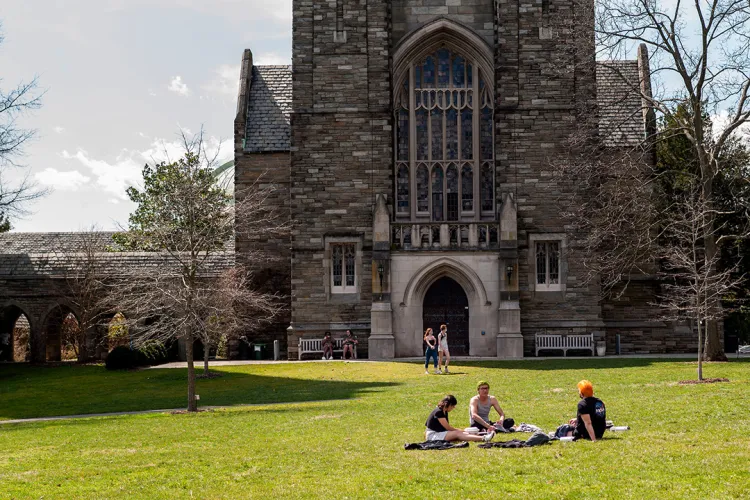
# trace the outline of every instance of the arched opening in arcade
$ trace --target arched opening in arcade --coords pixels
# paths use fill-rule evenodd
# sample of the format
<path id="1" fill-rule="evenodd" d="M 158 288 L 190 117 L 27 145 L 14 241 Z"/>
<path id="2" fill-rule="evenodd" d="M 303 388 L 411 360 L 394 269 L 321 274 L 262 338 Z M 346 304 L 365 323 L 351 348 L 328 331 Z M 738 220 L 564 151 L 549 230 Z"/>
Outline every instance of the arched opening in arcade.
<path id="1" fill-rule="evenodd" d="M 439 333 L 441 324 L 447 325 L 448 333 L 448 345 L 452 356 L 467 356 L 470 352 L 469 327 L 469 302 L 465 292 L 459 283 L 449 277 L 441 277 L 430 286 L 425 295 L 423 303 L 423 331 L 431 327 L 436 337 Z"/>
<path id="2" fill-rule="evenodd" d="M 119 311 L 113 315 L 107 325 L 107 339 L 106 337 L 107 353 L 119 346 L 130 346 L 130 333 L 127 319 L 123 313 Z"/>
<path id="3" fill-rule="evenodd" d="M 31 344 L 30 323 L 28 317 L 19 307 L 12 305 L 4 308 L 0 312 L 0 362 L 24 362 L 30 360 L 31 351 L 30 342 Z"/>
<path id="4" fill-rule="evenodd" d="M 57 305 L 47 316 L 43 330 L 45 334 L 46 358 L 47 361 L 72 361 L 80 359 L 84 349 L 86 349 L 85 342 L 85 334 L 75 313 L 67 305 Z"/>

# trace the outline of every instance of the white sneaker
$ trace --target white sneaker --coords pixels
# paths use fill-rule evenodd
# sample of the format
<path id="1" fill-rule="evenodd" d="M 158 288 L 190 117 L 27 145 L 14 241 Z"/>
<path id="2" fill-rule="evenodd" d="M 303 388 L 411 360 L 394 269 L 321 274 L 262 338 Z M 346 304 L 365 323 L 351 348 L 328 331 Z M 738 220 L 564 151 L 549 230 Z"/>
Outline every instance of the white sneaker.
<path id="1" fill-rule="evenodd" d="M 324 356 L 323 355 L 322 360 L 326 360 L 328 359 Z"/>
<path id="2" fill-rule="evenodd" d="M 429 375 L 429 371 L 427 369 L 425 372 L 426 375 Z"/>
<path id="3" fill-rule="evenodd" d="M 446 374 L 450 373 L 449 372 L 448 368 L 446 365 L 444 372 Z"/>
<path id="4" fill-rule="evenodd" d="M 485 435 L 483 438 L 484 442 L 488 442 L 492 440 L 495 435 L 495 432 L 493 431 L 488 432 L 490 433 L 485 434 Z"/>
<path id="5" fill-rule="evenodd" d="M 436 369 L 435 372 L 435 374 L 442 374 L 442 371 L 438 369 Z"/>

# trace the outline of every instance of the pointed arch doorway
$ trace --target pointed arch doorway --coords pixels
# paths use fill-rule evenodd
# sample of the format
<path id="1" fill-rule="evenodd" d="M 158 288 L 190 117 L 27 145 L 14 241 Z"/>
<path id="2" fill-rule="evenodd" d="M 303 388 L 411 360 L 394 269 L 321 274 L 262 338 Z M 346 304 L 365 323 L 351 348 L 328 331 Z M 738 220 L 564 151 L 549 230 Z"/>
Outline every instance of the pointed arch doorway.
<path id="1" fill-rule="evenodd" d="M 448 326 L 450 354 L 454 356 L 468 356 L 470 352 L 469 333 L 469 304 L 467 296 L 460 284 L 448 277 L 441 277 L 432 284 L 425 294 L 423 305 L 423 331 L 431 327 L 437 337 L 442 323 Z"/>

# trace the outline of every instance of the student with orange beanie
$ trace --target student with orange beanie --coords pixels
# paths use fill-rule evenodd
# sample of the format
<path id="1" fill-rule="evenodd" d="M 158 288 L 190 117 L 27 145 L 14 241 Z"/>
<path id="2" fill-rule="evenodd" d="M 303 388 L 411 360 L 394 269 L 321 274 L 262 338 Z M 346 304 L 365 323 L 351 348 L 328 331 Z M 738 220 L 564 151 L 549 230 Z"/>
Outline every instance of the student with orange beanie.
<path id="1" fill-rule="evenodd" d="M 573 435 L 575 439 L 587 439 L 594 441 L 601 439 L 606 428 L 606 409 L 604 403 L 599 399 L 593 396 L 594 392 L 593 386 L 591 382 L 587 380 L 582 380 L 577 384 L 580 400 L 577 406 L 577 417 L 570 422 L 571 425 L 575 424 Z"/>

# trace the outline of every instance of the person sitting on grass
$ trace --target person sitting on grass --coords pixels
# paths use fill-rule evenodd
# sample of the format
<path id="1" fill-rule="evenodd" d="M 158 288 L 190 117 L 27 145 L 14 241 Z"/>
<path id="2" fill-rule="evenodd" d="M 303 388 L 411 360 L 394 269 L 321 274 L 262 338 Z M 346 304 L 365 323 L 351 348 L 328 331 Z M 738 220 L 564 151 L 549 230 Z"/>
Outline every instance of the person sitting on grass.
<path id="1" fill-rule="evenodd" d="M 346 336 L 343 340 L 343 348 L 342 359 L 346 359 L 347 352 L 349 352 L 352 359 L 357 359 L 356 345 L 358 344 L 358 340 L 356 338 L 351 332 L 350 330 L 346 330 Z"/>
<path id="2" fill-rule="evenodd" d="M 481 441 L 488 442 L 495 436 L 493 430 L 482 436 L 467 433 L 450 425 L 448 415 L 457 405 L 457 399 L 452 395 L 446 395 L 438 404 L 436 408 L 431 412 L 425 424 L 426 427 L 425 436 L 426 441 L 472 441 L 477 442 Z"/>
<path id="3" fill-rule="evenodd" d="M 469 406 L 470 426 L 478 428 L 480 430 L 494 430 L 497 428 L 504 429 L 505 415 L 496 398 L 489 394 L 489 383 L 483 380 L 478 382 L 477 387 L 478 394 L 471 398 Z M 495 422 L 491 421 L 488 417 L 493 407 L 500 418 Z"/>
<path id="4" fill-rule="evenodd" d="M 331 332 L 326 330 L 323 342 L 322 340 L 323 358 L 324 360 L 328 360 L 333 358 L 333 347 L 334 343 L 331 337 Z"/>
<path id="5" fill-rule="evenodd" d="M 593 396 L 594 391 L 592 383 L 587 380 L 582 380 L 577 384 L 580 400 L 577 406 L 577 417 L 569 421 L 568 424 L 561 425 L 556 432 L 556 437 L 564 437 L 573 436 L 574 440 L 583 439 L 594 441 L 601 439 L 606 428 L 606 409 L 604 403 L 599 399 Z"/>

